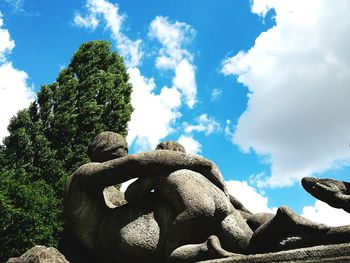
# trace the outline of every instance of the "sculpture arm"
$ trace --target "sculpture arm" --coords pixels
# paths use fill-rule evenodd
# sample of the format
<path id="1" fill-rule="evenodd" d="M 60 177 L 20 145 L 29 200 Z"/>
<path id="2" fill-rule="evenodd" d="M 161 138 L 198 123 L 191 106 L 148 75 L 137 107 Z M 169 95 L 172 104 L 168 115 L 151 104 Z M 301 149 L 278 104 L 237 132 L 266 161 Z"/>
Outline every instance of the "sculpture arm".
<path id="1" fill-rule="evenodd" d="M 227 191 L 223 178 L 219 170 L 215 164 L 207 159 L 197 155 L 187 154 L 180 152 L 161 150 L 139 153 L 112 160 L 102 163 L 89 163 L 82 166 L 72 175 L 81 183 L 104 187 L 125 182 L 133 178 L 140 178 L 146 176 L 161 176 L 167 175 L 179 169 L 188 169 L 200 173 L 210 180 L 214 184 L 226 193 Z"/>

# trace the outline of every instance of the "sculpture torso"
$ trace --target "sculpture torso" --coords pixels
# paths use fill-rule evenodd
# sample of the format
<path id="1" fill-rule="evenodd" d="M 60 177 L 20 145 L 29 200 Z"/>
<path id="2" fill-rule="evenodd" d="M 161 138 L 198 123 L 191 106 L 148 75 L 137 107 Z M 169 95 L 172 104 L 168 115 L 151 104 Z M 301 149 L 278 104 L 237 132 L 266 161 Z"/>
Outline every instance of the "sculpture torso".
<path id="1" fill-rule="evenodd" d="M 101 219 L 108 209 L 105 203 L 103 195 L 103 189 L 100 189 L 94 186 L 81 186 L 79 180 L 72 175 L 68 184 L 67 187 L 65 199 L 65 215 L 68 223 L 67 227 L 72 234 L 80 240 L 86 247 L 94 252 L 96 251 L 98 246 L 97 237 L 97 229 Z"/>
<path id="2" fill-rule="evenodd" d="M 101 246 L 108 250 L 106 253 L 117 262 L 164 262 L 164 255 L 163 250 L 168 230 L 175 216 L 175 212 L 172 206 L 166 201 L 161 199 L 152 192 L 141 200 L 136 202 L 126 204 L 115 209 L 109 209 L 105 215 L 99 227 L 99 239 Z"/>

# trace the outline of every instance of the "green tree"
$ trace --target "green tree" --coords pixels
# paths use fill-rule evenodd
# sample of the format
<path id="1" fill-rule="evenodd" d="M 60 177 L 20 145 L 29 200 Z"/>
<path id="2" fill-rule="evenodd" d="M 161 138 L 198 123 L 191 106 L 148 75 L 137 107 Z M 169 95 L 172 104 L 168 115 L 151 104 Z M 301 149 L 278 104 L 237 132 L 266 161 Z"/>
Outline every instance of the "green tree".
<path id="1" fill-rule="evenodd" d="M 27 248 L 31 247 L 35 244 L 43 244 L 54 245 L 59 237 L 59 234 L 62 229 L 62 225 L 57 219 L 61 217 L 61 203 L 52 187 L 43 180 L 39 180 L 32 182 L 25 181 L 26 175 L 25 169 L 17 169 L 16 172 L 12 171 L 6 171 L 0 172 L 0 233 L 0 261 L 5 262 L 11 256 L 15 256 L 23 253 Z"/>
<path id="2" fill-rule="evenodd" d="M 1 218 L 17 218 L 19 222 L 29 222 L 25 224 L 18 224 L 17 228 L 6 226 L 0 228 L 0 247 L 2 251 L 9 251 L 1 255 L 0 262 L 10 256 L 15 256 L 37 243 L 45 245 L 55 245 L 63 225 L 62 214 L 62 203 L 65 184 L 68 176 L 82 164 L 88 162 L 87 149 L 88 145 L 95 135 L 102 131 L 108 130 L 117 132 L 123 135 L 127 135 L 127 125 L 132 112 L 130 97 L 132 90 L 122 58 L 115 52 L 111 51 L 110 43 L 103 41 L 92 41 L 82 45 L 75 53 L 68 67 L 62 70 L 54 83 L 43 86 L 37 95 L 37 100 L 27 108 L 19 112 L 11 120 L 8 128 L 9 136 L 4 139 L 4 145 L 0 147 L 0 179 L 4 180 L 3 185 L 14 185 L 10 188 L 0 187 L 0 198 Z M 36 217 L 35 230 L 27 231 L 28 224 L 32 224 L 32 212 L 39 211 Z M 20 202 L 21 197 L 29 201 L 26 203 Z M 16 193 L 15 188 L 22 189 Z M 36 202 L 32 198 L 39 198 Z M 53 227 L 44 227 L 49 225 Z M 42 194 L 46 195 L 45 199 Z"/>

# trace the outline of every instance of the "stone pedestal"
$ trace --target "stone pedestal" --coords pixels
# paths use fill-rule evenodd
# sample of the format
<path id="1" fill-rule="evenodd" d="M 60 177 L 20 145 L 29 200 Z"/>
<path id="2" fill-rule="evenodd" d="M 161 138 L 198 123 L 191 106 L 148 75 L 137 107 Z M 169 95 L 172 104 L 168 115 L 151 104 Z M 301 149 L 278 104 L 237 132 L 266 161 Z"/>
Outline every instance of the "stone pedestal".
<path id="1" fill-rule="evenodd" d="M 240 255 L 234 256 L 227 258 L 214 260 L 202 261 L 204 263 L 269 263 L 274 262 L 285 263 L 289 262 L 306 263 L 312 263 L 325 262 L 329 263 L 350 262 L 350 242 L 345 244 L 325 245 L 291 250 L 272 253 L 261 254 L 251 255 Z"/>

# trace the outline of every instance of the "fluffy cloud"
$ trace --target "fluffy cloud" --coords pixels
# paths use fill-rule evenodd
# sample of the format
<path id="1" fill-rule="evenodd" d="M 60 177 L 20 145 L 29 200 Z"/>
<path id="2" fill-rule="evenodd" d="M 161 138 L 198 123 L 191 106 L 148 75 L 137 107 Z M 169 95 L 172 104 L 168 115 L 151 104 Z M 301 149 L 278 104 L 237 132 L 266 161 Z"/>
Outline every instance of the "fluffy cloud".
<path id="1" fill-rule="evenodd" d="M 210 117 L 206 114 L 203 114 L 201 115 L 195 119 L 196 123 L 197 124 L 191 125 L 186 122 L 184 124 L 184 130 L 186 133 L 199 132 L 204 132 L 207 136 L 218 130 L 219 130 L 220 126 L 218 122 L 214 121 L 216 120 Z"/>
<path id="2" fill-rule="evenodd" d="M 326 224 L 332 226 L 334 226 L 349 225 L 350 221 L 350 214 L 340 209 L 336 209 L 321 201 L 317 200 L 314 204 L 313 206 L 307 206 L 303 208 L 303 211 L 301 215 L 313 221 L 320 223 Z"/>
<path id="3" fill-rule="evenodd" d="M 194 29 L 186 23 L 178 22 L 171 23 L 166 17 L 157 16 L 151 23 L 149 31 L 149 35 L 150 37 L 159 41 L 162 47 L 159 51 L 156 61 L 156 67 L 159 69 L 176 71 L 173 80 L 173 85 L 182 92 L 186 100 L 187 105 L 192 108 L 196 102 L 197 87 L 196 85 L 195 74 L 196 68 L 193 64 L 193 55 L 183 47 L 190 42 L 195 34 Z"/>
<path id="4" fill-rule="evenodd" d="M 187 152 L 196 154 L 201 153 L 202 149 L 202 147 L 201 143 L 193 138 L 193 133 L 196 132 L 202 132 L 207 136 L 208 136 L 213 133 L 220 130 L 220 126 L 218 122 L 216 122 L 214 118 L 210 117 L 206 114 L 202 114 L 195 119 L 195 124 L 190 124 L 186 122 L 183 123 L 183 129 L 185 134 L 181 135 L 178 140 L 178 142 L 185 146 Z"/>
<path id="5" fill-rule="evenodd" d="M 241 201 L 244 206 L 253 213 L 266 212 L 275 213 L 276 209 L 277 208 L 269 208 L 268 205 L 268 198 L 265 196 L 257 192 L 257 190 L 253 187 L 249 185 L 246 181 L 239 181 L 231 180 L 225 182 L 227 186 L 229 193 L 240 201 Z"/>
<path id="6" fill-rule="evenodd" d="M 10 34 L 7 29 L 3 28 L 3 22 L 2 15 L 0 12 L 0 113 L 0 140 L 8 134 L 7 129 L 10 118 L 18 112 L 21 109 L 27 106 L 35 97 L 33 90 L 28 84 L 28 75 L 23 71 L 21 71 L 13 67 L 12 63 L 8 60 L 7 55 L 11 52 L 15 45 L 15 42 L 11 39 Z"/>
<path id="7" fill-rule="evenodd" d="M 189 135 L 181 135 L 177 141 L 182 145 L 185 147 L 187 153 L 197 154 L 201 153 L 201 149 L 202 145 L 196 140 L 191 136 Z"/>
<path id="8" fill-rule="evenodd" d="M 9 122 L 10 118 L 14 115 L 20 110 L 24 108 L 29 105 L 29 103 L 35 99 L 34 93 L 32 89 L 28 84 L 28 75 L 23 71 L 14 68 L 11 62 L 7 62 L 0 65 L 0 127 L 0 140 L 8 134 L 7 129 Z"/>
<path id="9" fill-rule="evenodd" d="M 222 70 L 224 75 L 238 75 L 237 80 L 249 88 L 247 110 L 240 116 L 232 140 L 246 152 L 252 150 L 268 159 L 271 164 L 271 175 L 263 180 L 260 185 L 275 187 L 293 184 L 302 177 L 325 171 L 341 165 L 349 164 L 350 154 L 348 145 L 350 141 L 349 105 L 350 90 L 348 86 L 350 81 L 350 55 L 347 44 L 350 40 L 350 17 L 347 12 L 350 7 L 350 2 L 345 0 L 333 1 L 330 6 L 329 1 L 323 0 L 302 1 L 298 0 L 277 1 L 273 0 L 252 1 L 252 12 L 264 16 L 270 9 L 274 9 L 276 13 L 275 19 L 276 25 L 260 35 L 256 40 L 254 46 L 247 52 L 241 52 L 224 60 Z"/>
<path id="10" fill-rule="evenodd" d="M 1 12 L 0 13 L 0 63 L 2 63 L 6 61 L 6 56 L 11 52 L 15 45 L 15 42 L 11 39 L 9 31 L 7 29 L 3 28 L 3 20 Z"/>
<path id="11" fill-rule="evenodd" d="M 78 26 L 88 28 L 95 30 L 99 24 L 101 18 L 105 21 L 107 30 L 108 28 L 111 32 L 112 38 L 115 40 L 117 48 L 120 53 L 124 58 L 126 63 L 129 67 L 137 66 L 141 61 L 143 54 L 141 47 L 142 41 L 138 39 L 134 41 L 130 40 L 122 31 L 122 25 L 125 19 L 125 16 L 120 14 L 118 4 L 113 4 L 108 1 L 104 0 L 87 0 L 85 7 L 86 9 L 86 14 L 84 15 L 77 13 L 74 18 L 74 23 Z"/>
<path id="12" fill-rule="evenodd" d="M 161 138 L 165 137 L 173 131 L 172 125 L 181 114 L 177 110 L 181 103 L 179 91 L 175 88 L 162 87 L 160 94 L 155 94 L 154 91 L 156 87 L 154 80 L 143 77 L 137 68 L 130 68 L 128 72 L 130 76 L 130 81 L 133 86 L 133 92 L 131 96 L 132 102 L 134 109 L 131 120 L 128 127 L 129 131 L 127 139 L 129 144 L 135 143 L 139 150 L 149 150 L 155 148 Z"/>
<path id="13" fill-rule="evenodd" d="M 192 63 L 192 54 L 182 47 L 190 41 L 194 34 L 194 30 L 189 25 L 179 22 L 170 22 L 167 18 L 161 17 L 156 17 L 150 24 L 148 35 L 152 39 L 158 40 L 161 45 L 159 52 L 156 58 L 156 68 L 163 70 L 170 70 L 174 72 L 174 77 L 172 80 L 171 88 L 163 87 L 158 95 L 154 92 L 156 87 L 154 79 L 150 79 L 142 76 L 139 69 L 133 68 L 129 68 L 130 81 L 133 85 L 132 103 L 135 109 L 129 124 L 129 130 L 128 141 L 135 144 L 138 150 L 146 150 L 153 149 L 159 141 L 174 131 L 173 127 L 176 120 L 181 116 L 180 107 L 184 100 L 191 108 L 196 100 L 196 96 L 195 67 Z M 201 146 L 198 141 L 194 140 L 190 135 L 180 137 L 181 141 L 186 147 L 189 152 L 197 153 L 201 151 Z"/>

